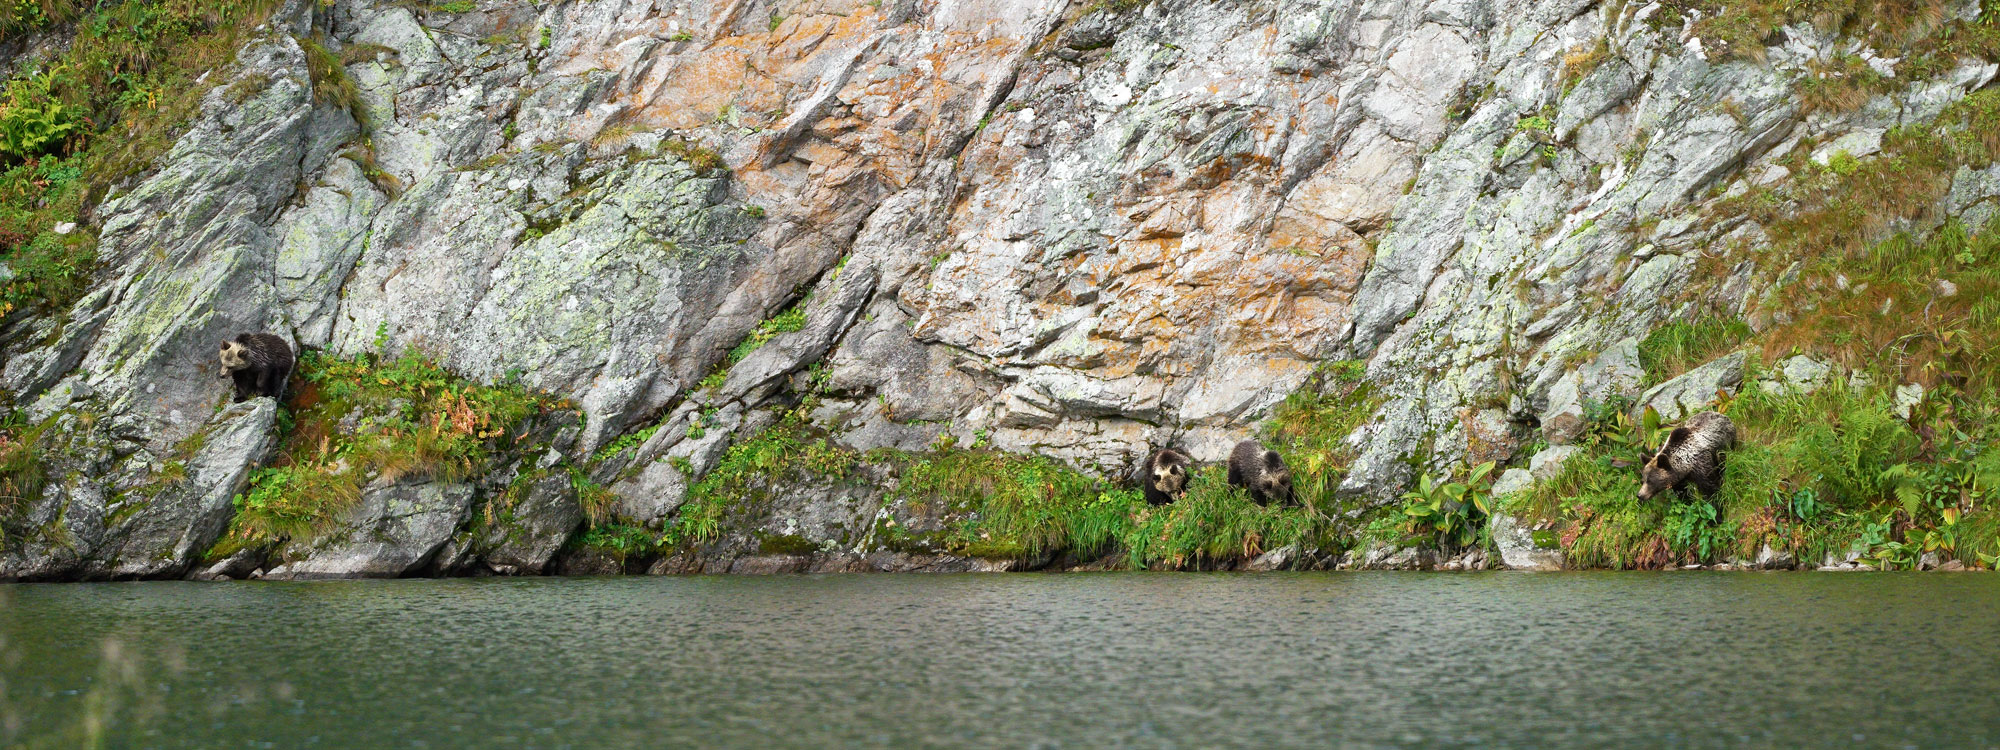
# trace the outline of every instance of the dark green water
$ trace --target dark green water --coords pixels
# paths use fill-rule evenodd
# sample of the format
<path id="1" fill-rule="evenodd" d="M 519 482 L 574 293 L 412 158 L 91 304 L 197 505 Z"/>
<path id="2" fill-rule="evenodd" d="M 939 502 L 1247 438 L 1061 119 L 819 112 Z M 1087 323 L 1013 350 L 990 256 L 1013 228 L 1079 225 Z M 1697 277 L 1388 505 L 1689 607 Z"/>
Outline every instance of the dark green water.
<path id="1" fill-rule="evenodd" d="M 1884 747 L 2000 747 L 2000 577 L 1988 574 L 1335 574 L 1283 575 L 1134 574 L 429 580 L 303 583 L 0 585 L 0 747 L 364 748 L 525 747 Z"/>

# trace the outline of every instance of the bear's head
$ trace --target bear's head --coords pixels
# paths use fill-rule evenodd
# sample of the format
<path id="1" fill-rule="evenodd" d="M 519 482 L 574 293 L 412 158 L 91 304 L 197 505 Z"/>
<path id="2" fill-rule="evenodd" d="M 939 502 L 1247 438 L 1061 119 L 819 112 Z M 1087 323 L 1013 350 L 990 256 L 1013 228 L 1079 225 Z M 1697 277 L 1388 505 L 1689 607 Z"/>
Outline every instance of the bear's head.
<path id="1" fill-rule="evenodd" d="M 233 372 L 251 367 L 249 347 L 239 341 L 225 340 L 220 344 L 219 359 L 225 371 Z"/>
<path id="2" fill-rule="evenodd" d="M 1155 489 L 1168 494 L 1177 494 L 1185 487 L 1186 477 L 1186 468 L 1176 455 L 1170 454 L 1162 454 L 1153 467 L 1153 480 Z"/>
<path id="3" fill-rule="evenodd" d="M 1263 456 L 1264 469 L 1257 478 L 1257 489 L 1264 497 L 1283 501 L 1289 503 L 1294 501 L 1293 487 L 1288 467 L 1277 452 L 1266 450 Z"/>
<path id="4" fill-rule="evenodd" d="M 1689 432 L 1687 427 L 1677 427 L 1670 434 L 1668 439 L 1661 449 L 1641 467 L 1641 486 L 1637 494 L 1638 499 L 1645 500 L 1670 490 L 1687 476 L 1687 471 L 1676 466 L 1672 457 L 1679 444 L 1688 438 Z"/>

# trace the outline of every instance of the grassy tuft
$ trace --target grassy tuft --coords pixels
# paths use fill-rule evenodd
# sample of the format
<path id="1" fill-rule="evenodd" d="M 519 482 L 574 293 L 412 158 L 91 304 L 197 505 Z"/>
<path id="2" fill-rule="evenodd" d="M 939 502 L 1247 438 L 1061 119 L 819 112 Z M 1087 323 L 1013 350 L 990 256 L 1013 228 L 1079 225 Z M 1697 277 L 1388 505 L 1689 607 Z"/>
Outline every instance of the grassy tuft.
<path id="1" fill-rule="evenodd" d="M 1670 379 L 1735 348 L 1750 338 L 1752 332 L 1747 323 L 1739 319 L 1704 318 L 1689 322 L 1670 322 L 1654 330 L 1639 345 L 1640 364 L 1651 382 L 1657 383 Z"/>
<path id="2" fill-rule="evenodd" d="M 486 386 L 464 381 L 414 351 L 388 361 L 369 354 L 345 358 L 309 352 L 300 358 L 299 373 L 305 383 L 290 400 L 291 422 L 274 465 L 254 473 L 248 490 L 236 499 L 237 513 L 225 542 L 240 547 L 311 537 L 328 529 L 359 499 L 361 488 L 370 482 L 412 476 L 457 480 L 482 472 L 519 436 L 512 434 L 527 418 L 560 405 L 516 386 Z M 595 494 L 584 500 L 587 512 L 603 499 Z"/>

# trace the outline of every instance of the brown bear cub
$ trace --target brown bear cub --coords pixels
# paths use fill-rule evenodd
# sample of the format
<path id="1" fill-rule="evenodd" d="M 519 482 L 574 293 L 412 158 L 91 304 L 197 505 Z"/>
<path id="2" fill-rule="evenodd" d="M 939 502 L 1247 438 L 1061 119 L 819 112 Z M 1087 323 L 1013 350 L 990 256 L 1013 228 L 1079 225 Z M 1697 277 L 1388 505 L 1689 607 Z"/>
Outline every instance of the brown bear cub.
<path id="1" fill-rule="evenodd" d="M 1641 469 L 1642 485 L 1636 496 L 1643 501 L 1659 494 L 1692 486 L 1705 498 L 1711 497 L 1720 490 L 1723 481 L 1726 452 L 1734 446 L 1736 432 L 1732 421 L 1718 412 L 1704 412 L 1693 416 L 1671 431 L 1664 445 Z"/>
<path id="2" fill-rule="evenodd" d="M 277 335 L 266 333 L 244 333 L 221 343 L 219 357 L 225 374 L 233 379 L 235 390 L 233 402 L 241 402 L 250 398 L 266 396 L 282 401 L 284 390 L 295 363 L 294 353 L 289 343 Z"/>
<path id="3" fill-rule="evenodd" d="M 1163 505 L 1172 503 L 1180 497 L 1185 490 L 1192 459 L 1187 455 L 1171 448 L 1162 448 L 1151 455 L 1143 466 L 1140 482 L 1146 502 L 1150 505 Z"/>
<path id="4" fill-rule="evenodd" d="M 1296 501 L 1288 467 L 1277 452 L 1265 449 L 1258 441 L 1253 439 L 1240 442 L 1235 446 L 1229 459 L 1227 476 L 1229 484 L 1247 489 L 1251 499 L 1261 505 L 1276 501 L 1289 504 Z"/>

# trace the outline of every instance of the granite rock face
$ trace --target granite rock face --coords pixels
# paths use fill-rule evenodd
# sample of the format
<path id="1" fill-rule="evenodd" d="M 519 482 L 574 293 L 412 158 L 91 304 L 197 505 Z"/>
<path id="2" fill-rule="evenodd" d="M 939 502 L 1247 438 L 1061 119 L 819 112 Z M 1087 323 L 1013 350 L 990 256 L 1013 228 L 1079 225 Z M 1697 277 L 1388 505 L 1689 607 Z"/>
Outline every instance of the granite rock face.
<path id="1" fill-rule="evenodd" d="M 181 576 L 227 523 L 227 501 L 274 440 L 269 406 L 227 408 L 211 349 L 225 335 L 261 329 L 334 354 L 418 349 L 474 381 L 510 378 L 576 403 L 584 422 L 556 459 L 574 463 L 649 425 L 659 429 L 600 471 L 620 517 L 645 526 L 670 517 L 731 444 L 771 424 L 768 410 L 810 376 L 822 397 L 810 419 L 852 450 L 921 448 L 943 437 L 1043 455 L 1109 476 L 1169 437 L 1204 461 L 1217 460 L 1326 360 L 1361 360 L 1384 405 L 1349 440 L 1362 452 L 1341 489 L 1361 501 L 1384 502 L 1404 489 L 1417 455 L 1439 468 L 1467 459 L 1516 459 L 1537 427 L 1555 444 L 1574 436 L 1589 402 L 1632 397 L 1673 419 L 1743 379 L 1740 355 L 1642 393 L 1636 342 L 1678 310 L 1706 247 L 1762 229 L 1710 219 L 1720 197 L 1749 180 L 1781 180 L 1773 161 L 1809 141 L 1862 153 L 1890 127 L 1922 124 L 1996 73 L 1976 63 L 1841 114 L 1803 114 L 1790 81 L 1815 63 L 1807 29 L 1754 62 L 1713 60 L 1683 28 L 1647 22 L 1656 5 L 1533 0 L 1086 4 L 1039 0 L 846 1 L 778 7 L 730 0 L 479 3 L 462 14 L 401 3 L 341 0 L 284 6 L 209 85 L 200 113 L 172 150 L 95 212 L 104 270 L 81 302 L 6 339 L 0 387 L 65 450 L 66 477 L 15 510 L 0 558 L 0 578 Z M 476 513 L 505 482 L 371 485 L 343 543 L 314 546 L 281 570 L 291 577 L 410 574 L 474 568 L 531 573 L 555 564 L 583 516 L 559 482 L 532 491 L 525 532 L 486 536 Z M 945 567 L 963 561 L 869 561 L 866 532 L 882 494 L 782 488 L 765 532 L 824 546 L 815 554 L 757 551 L 746 541 L 695 566 L 756 569 Z M 315 98 L 301 38 L 338 52 L 361 101 L 352 111 Z M 732 365 L 727 353 L 768 318 L 796 308 L 805 321 Z M 1946 200 L 1968 212 L 2000 194 L 2000 179 L 1967 172 Z M 1744 310 L 1759 297 L 1753 259 L 1721 292 Z M 1604 54 L 1582 69 L 1571 52 L 1601 44 Z M 144 505 L 129 498 L 163 482 L 172 486 Z M 207 433 L 191 460 L 174 451 Z"/>

